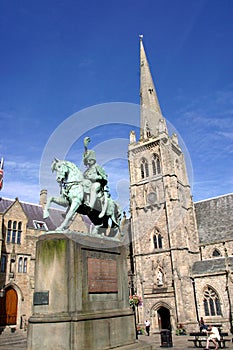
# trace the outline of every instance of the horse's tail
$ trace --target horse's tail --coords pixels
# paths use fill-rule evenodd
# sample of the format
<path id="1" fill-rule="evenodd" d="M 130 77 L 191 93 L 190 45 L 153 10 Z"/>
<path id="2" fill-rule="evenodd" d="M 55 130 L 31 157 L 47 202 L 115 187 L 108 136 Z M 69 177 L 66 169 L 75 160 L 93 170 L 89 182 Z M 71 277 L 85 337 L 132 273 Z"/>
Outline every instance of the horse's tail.
<path id="1" fill-rule="evenodd" d="M 114 202 L 114 209 L 112 217 L 112 219 L 116 226 L 119 227 L 120 230 L 121 226 L 120 227 L 122 213 L 120 208 L 117 203 Z"/>
<path id="2" fill-rule="evenodd" d="M 102 218 L 105 214 L 107 209 L 108 203 L 109 200 L 108 195 L 106 191 L 104 191 L 104 200 L 102 204 L 102 209 L 100 215 L 99 213 L 99 218 Z"/>

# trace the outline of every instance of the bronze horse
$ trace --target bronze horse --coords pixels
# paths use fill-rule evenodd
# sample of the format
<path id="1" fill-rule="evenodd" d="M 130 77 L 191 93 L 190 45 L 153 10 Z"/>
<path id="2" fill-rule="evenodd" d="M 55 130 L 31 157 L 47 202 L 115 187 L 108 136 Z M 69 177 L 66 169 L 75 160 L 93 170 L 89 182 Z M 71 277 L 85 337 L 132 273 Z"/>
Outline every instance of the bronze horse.
<path id="1" fill-rule="evenodd" d="M 49 217 L 49 209 L 52 202 L 53 202 L 64 207 L 68 207 L 65 219 L 55 231 L 62 231 L 67 230 L 75 213 L 86 214 L 94 225 L 92 232 L 92 234 L 106 234 L 106 233 L 110 225 L 110 230 L 108 235 L 112 237 L 117 235 L 119 233 L 121 220 L 121 211 L 117 203 L 109 196 L 107 198 L 102 192 L 97 199 L 94 208 L 89 208 L 87 199 L 88 194 L 84 192 L 84 182 L 85 180 L 81 171 L 75 164 L 65 160 L 54 159 L 52 166 L 52 171 L 57 171 L 56 180 L 60 186 L 60 197 L 50 197 L 47 202 L 44 212 L 44 218 Z M 104 215 L 100 215 L 100 212 L 102 212 L 104 207 Z"/>

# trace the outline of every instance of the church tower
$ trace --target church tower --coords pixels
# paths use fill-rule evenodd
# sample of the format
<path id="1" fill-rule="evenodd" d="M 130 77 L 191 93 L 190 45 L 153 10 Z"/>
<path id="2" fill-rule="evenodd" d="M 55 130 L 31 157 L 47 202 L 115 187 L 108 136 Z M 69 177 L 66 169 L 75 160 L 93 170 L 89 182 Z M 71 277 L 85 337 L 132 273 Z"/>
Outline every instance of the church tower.
<path id="1" fill-rule="evenodd" d="M 153 80 L 141 37 L 140 42 L 140 139 L 136 141 L 136 135 L 133 130 L 130 134 L 130 141 L 128 155 L 130 178 L 130 201 L 133 254 L 135 269 L 134 289 L 137 294 L 142 297 L 143 305 L 138 307 L 137 316 L 139 323 L 144 323 L 145 319 L 150 319 L 152 331 L 158 331 L 162 329 L 170 329 L 174 331 L 180 322 L 188 327 L 197 322 L 196 315 L 195 293 L 190 276 L 190 270 L 195 260 L 199 260 L 198 237 L 194 209 L 186 167 L 185 159 L 176 134 L 169 135 L 166 121 L 162 114 Z"/>

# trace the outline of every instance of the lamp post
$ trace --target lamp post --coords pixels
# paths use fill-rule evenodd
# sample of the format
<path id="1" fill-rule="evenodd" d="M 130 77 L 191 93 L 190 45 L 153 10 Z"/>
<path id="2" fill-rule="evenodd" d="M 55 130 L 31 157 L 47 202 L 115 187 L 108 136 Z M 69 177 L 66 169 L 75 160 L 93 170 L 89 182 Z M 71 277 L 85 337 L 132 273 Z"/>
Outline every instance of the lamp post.
<path id="1" fill-rule="evenodd" d="M 133 300 L 131 299 L 134 294 L 134 275 L 133 273 L 129 273 L 129 279 L 130 277 L 129 284 L 129 288 L 130 300 Z M 133 311 L 134 319 L 134 323 L 136 335 L 136 339 L 138 339 L 137 325 L 136 318 L 136 314 L 135 305 L 136 304 L 132 303 L 130 305 Z"/>

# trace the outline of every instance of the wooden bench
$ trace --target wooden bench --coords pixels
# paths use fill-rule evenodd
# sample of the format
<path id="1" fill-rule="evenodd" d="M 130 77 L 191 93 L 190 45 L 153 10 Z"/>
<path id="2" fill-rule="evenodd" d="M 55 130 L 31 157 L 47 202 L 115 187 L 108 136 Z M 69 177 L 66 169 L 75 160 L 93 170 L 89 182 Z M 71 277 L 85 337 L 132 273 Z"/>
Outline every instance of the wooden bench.
<path id="1" fill-rule="evenodd" d="M 198 339 L 188 339 L 189 342 L 193 342 L 193 345 L 198 348 L 205 348 L 206 344 L 206 339 L 201 339 L 202 338 Z"/>
<path id="2" fill-rule="evenodd" d="M 188 341 L 193 342 L 194 346 L 198 348 L 205 348 L 207 339 L 207 335 L 203 332 L 193 332 L 188 334 L 191 336 L 195 337 L 192 339 L 188 339 Z M 223 338 L 229 335 L 228 334 L 227 332 L 221 332 L 220 335 L 220 340 L 218 341 L 220 349 L 221 348 L 226 348 L 226 344 L 227 342 L 231 342 L 232 339 L 228 338 Z M 210 345 L 211 347 L 211 342 Z"/>
<path id="3" fill-rule="evenodd" d="M 230 338 L 222 338 L 224 339 L 220 339 L 219 344 L 220 348 L 226 348 L 226 343 L 228 342 L 232 342 L 232 339 Z"/>

